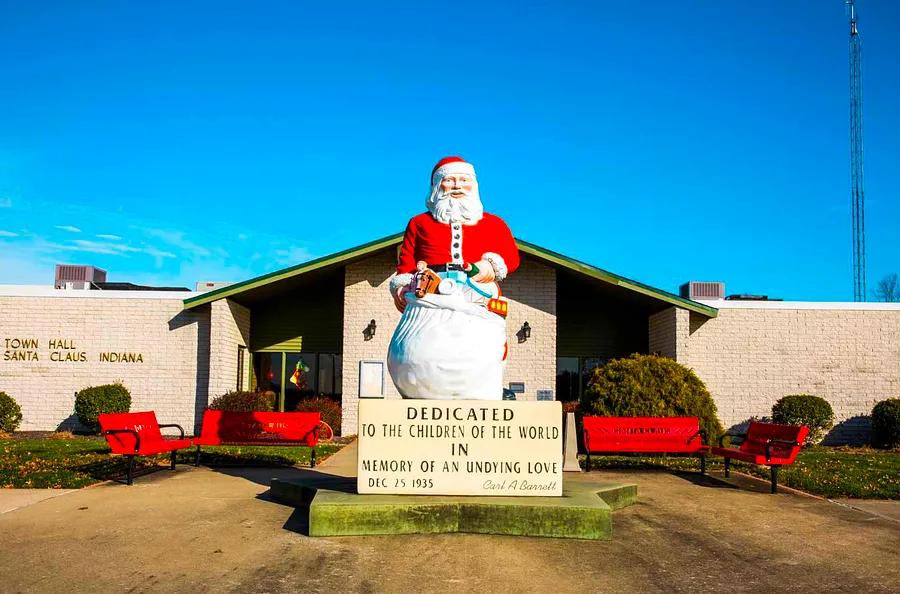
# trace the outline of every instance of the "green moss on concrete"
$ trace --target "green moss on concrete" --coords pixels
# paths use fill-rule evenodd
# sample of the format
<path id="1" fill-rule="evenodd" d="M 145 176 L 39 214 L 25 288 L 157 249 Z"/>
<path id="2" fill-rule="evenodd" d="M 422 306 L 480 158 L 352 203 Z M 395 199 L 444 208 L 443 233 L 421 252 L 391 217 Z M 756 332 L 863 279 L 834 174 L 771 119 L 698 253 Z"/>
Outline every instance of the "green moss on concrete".
<path id="1" fill-rule="evenodd" d="M 352 535 L 449 533 L 456 532 L 605 540 L 612 537 L 612 511 L 636 502 L 636 485 L 622 484 L 601 484 L 585 481 L 573 481 L 565 485 L 563 497 L 481 497 L 386 495 L 360 495 L 355 492 L 352 479 L 311 477 L 292 481 L 273 480 L 271 496 L 278 501 L 299 507 L 309 507 L 309 536 L 343 536 Z"/>

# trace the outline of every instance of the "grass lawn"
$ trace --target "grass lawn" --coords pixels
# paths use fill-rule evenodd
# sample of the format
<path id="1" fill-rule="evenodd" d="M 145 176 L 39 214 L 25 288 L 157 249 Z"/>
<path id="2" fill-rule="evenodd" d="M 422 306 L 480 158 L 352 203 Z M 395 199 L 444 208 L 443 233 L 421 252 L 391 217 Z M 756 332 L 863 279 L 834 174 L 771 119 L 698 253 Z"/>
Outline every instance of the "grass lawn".
<path id="1" fill-rule="evenodd" d="M 125 468 L 125 458 L 111 454 L 104 438 L 77 436 L 71 439 L 0 439 L 0 488 L 79 488 L 102 481 L 123 476 Z M 201 465 L 248 466 L 309 466 L 311 449 L 304 446 L 293 447 L 272 446 L 220 446 L 202 448 Z M 169 454 L 136 458 L 136 474 L 153 466 L 164 466 L 169 463 Z M 336 444 L 321 444 L 316 448 L 318 461 L 323 460 L 344 446 Z M 194 449 L 178 451 L 177 463 L 194 463 Z"/>
<path id="2" fill-rule="evenodd" d="M 832 498 L 900 499 L 900 451 L 886 451 L 863 448 L 831 447 L 816 446 L 802 450 L 794 464 L 782 467 L 779 476 L 779 484 L 799 489 L 820 496 Z M 592 469 L 662 469 L 699 471 L 699 460 L 695 458 L 673 456 L 663 457 L 591 456 Z M 732 461 L 732 468 L 768 480 L 769 468 Z M 711 457 L 707 459 L 707 469 L 723 469 L 722 458 Z"/>

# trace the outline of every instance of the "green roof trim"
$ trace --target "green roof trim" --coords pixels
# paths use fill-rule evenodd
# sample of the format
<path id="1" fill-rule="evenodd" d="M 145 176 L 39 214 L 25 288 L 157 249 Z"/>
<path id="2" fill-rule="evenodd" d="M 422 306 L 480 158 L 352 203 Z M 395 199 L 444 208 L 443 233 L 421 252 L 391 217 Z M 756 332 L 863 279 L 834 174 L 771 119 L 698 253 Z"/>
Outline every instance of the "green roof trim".
<path id="1" fill-rule="evenodd" d="M 395 244 L 399 244 L 404 234 L 400 233 L 380 239 L 349 249 L 247 280 L 224 287 L 184 300 L 184 308 L 189 309 L 275 282 L 293 277 L 375 252 Z"/>
<path id="2" fill-rule="evenodd" d="M 520 251 L 558 265 L 578 273 L 619 286 L 670 303 L 675 306 L 690 310 L 712 318 L 717 317 L 718 309 L 705 305 L 627 278 L 579 261 L 520 239 L 516 239 Z"/>
<path id="3" fill-rule="evenodd" d="M 402 242 L 403 233 L 399 233 L 339 252 L 218 289 L 183 300 L 184 308 L 189 309 L 269 284 L 364 256 Z M 717 316 L 717 309 L 644 284 L 579 261 L 520 239 L 515 239 L 520 251 L 540 259 L 595 279 L 619 286 L 712 318 Z"/>

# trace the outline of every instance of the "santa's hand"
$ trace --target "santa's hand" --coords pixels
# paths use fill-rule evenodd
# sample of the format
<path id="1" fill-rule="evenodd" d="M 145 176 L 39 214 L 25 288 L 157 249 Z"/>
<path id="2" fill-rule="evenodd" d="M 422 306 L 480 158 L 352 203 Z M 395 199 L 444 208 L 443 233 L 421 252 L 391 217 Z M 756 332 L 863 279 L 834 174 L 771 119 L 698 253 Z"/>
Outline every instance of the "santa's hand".
<path id="1" fill-rule="evenodd" d="M 495 272 L 491 263 L 487 260 L 481 260 L 473 264 L 478 268 L 478 273 L 472 277 L 472 281 L 484 283 L 495 281 Z"/>
<path id="2" fill-rule="evenodd" d="M 400 287 L 393 294 L 395 306 L 401 314 L 403 313 L 406 307 L 407 303 L 405 293 L 409 287 Z"/>

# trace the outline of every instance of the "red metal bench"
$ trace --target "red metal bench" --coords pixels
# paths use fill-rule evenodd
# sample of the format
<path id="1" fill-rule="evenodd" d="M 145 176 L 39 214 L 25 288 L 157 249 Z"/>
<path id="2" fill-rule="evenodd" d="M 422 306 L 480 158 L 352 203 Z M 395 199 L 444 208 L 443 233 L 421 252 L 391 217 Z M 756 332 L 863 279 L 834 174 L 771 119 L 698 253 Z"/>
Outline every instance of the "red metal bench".
<path id="1" fill-rule="evenodd" d="M 587 469 L 590 470 L 592 453 L 682 453 L 699 454 L 701 465 L 701 473 L 706 474 L 705 455 L 710 448 L 704 442 L 697 417 L 608 417 L 586 416 L 583 419 L 583 436 L 584 446 L 587 453 Z"/>
<path id="2" fill-rule="evenodd" d="M 197 447 L 195 465 L 199 465 L 201 446 L 234 445 L 305 445 L 312 448 L 311 457 L 311 466 L 315 467 L 315 447 L 318 443 L 319 429 L 322 424 L 320 412 L 241 412 L 210 410 L 204 412 L 200 436 L 193 437 L 193 444 Z"/>
<path id="3" fill-rule="evenodd" d="M 191 439 L 184 439 L 184 429 L 176 424 L 159 424 L 153 411 L 146 412 L 114 413 L 99 414 L 98 420 L 102 431 L 113 453 L 128 457 L 127 470 L 127 485 L 133 484 L 134 460 L 136 456 L 154 455 L 171 451 L 171 469 L 175 470 L 175 458 L 177 450 L 191 447 Z M 160 428 L 173 427 L 179 429 L 182 436 L 178 439 L 167 439 L 161 434 Z"/>
<path id="4" fill-rule="evenodd" d="M 769 465 L 771 472 L 771 493 L 777 493 L 777 477 L 780 466 L 793 464 L 809 431 L 806 426 L 784 425 L 751 421 L 746 434 L 726 434 L 719 438 L 719 447 L 711 447 L 710 454 L 723 456 L 725 464 L 725 477 L 729 476 L 730 459 L 735 459 L 760 465 Z M 735 437 L 744 437 L 738 449 L 722 447 L 724 438 L 729 435 Z"/>

